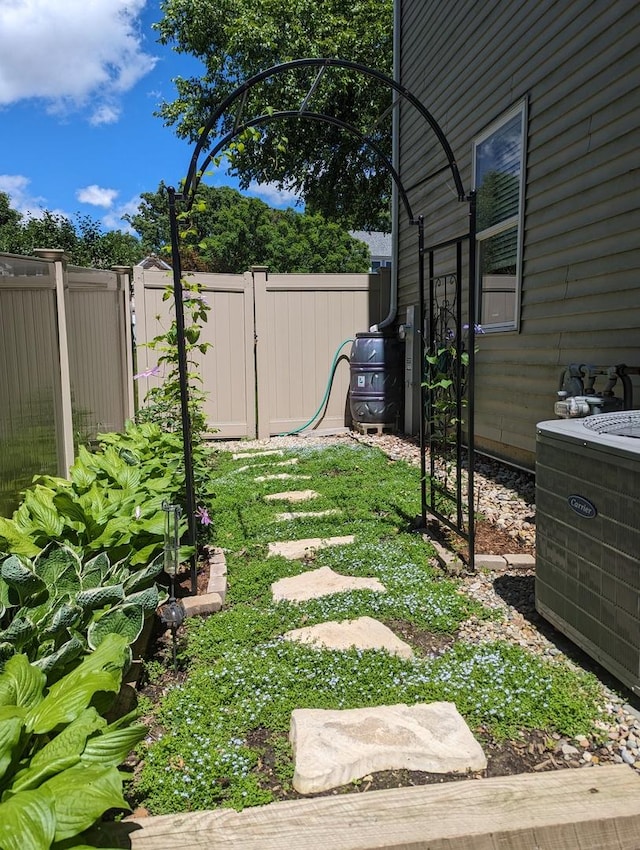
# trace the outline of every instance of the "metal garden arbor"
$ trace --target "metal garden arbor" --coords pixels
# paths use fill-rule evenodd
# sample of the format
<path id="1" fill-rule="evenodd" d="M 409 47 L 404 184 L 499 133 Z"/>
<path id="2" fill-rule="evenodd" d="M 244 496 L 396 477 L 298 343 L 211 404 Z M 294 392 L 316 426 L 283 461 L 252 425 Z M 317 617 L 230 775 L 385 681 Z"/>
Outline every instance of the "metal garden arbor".
<path id="1" fill-rule="evenodd" d="M 440 126 L 419 99 L 387 75 L 355 62 L 328 58 L 304 58 L 276 65 L 247 79 L 214 109 L 200 133 L 181 192 L 168 187 L 173 273 L 185 464 L 186 502 L 190 543 L 196 544 L 195 501 L 186 353 L 185 346 L 177 201 L 185 212 L 193 205 L 201 177 L 218 156 L 248 129 L 286 120 L 303 120 L 333 125 L 358 140 L 363 148 L 373 152 L 390 175 L 409 222 L 417 228 L 420 359 L 422 363 L 420 433 L 421 461 L 421 523 L 424 528 L 430 513 L 468 541 L 470 564 L 473 559 L 473 405 L 475 282 L 475 204 L 473 194 L 466 196 L 452 150 Z M 399 105 L 406 104 L 418 112 L 438 143 L 443 159 L 438 168 L 420 179 L 421 186 L 446 172 L 453 181 L 458 202 L 470 201 L 469 231 L 457 239 L 425 247 L 424 215 L 414 215 L 407 191 L 395 167 L 374 136 L 374 132 Z M 391 104 L 369 128 L 357 126 L 354 119 L 314 111 L 309 107 L 325 76 L 345 72 L 372 79 L 389 90 Z M 252 117 L 244 115 L 250 90 L 288 74 L 308 73 L 308 69 L 316 72 L 302 101 Z M 447 431 L 444 435 L 433 413 L 442 405 L 442 382 L 446 383 L 450 402 Z M 443 275 L 435 272 L 438 253 L 453 246 L 456 254 L 455 267 Z M 467 243 L 468 303 L 463 311 L 463 244 Z M 463 460 L 463 422 L 466 429 L 467 482 L 465 510 L 462 478 Z M 465 337 L 464 359 L 461 350 L 446 345 L 447 340 L 461 340 Z M 195 559 L 192 563 L 192 592 L 195 592 Z M 428 286 L 425 286 L 425 260 L 428 264 Z M 443 362 L 444 348 L 449 350 L 448 363 Z M 427 480 L 427 453 L 431 472 Z M 468 318 L 468 330 L 463 324 L 465 313 Z M 450 424 L 456 436 L 452 441 Z"/>

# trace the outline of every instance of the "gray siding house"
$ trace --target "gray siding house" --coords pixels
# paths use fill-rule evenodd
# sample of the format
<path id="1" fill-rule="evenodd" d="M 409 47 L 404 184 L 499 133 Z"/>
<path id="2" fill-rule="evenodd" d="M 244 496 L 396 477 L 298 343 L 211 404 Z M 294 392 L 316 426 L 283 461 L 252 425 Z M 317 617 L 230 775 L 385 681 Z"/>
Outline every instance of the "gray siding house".
<path id="1" fill-rule="evenodd" d="M 477 317 L 485 332 L 477 338 L 476 383 L 476 444 L 480 451 L 532 468 L 535 462 L 535 423 L 554 418 L 553 405 L 563 369 L 571 363 L 640 367 L 640 2 L 625 0 L 396 0 L 396 78 L 426 106 L 445 133 L 457 162 L 465 190 L 478 190 L 477 280 Z M 424 214 L 426 244 L 441 242 L 465 232 L 469 206 L 457 200 L 449 179 L 423 180 L 440 166 L 441 151 L 416 111 L 400 104 L 396 138 L 396 163 L 415 215 Z M 416 231 L 398 209 L 398 323 L 404 322 L 407 309 L 418 304 Z M 417 431 L 419 360 L 407 359 L 406 432 Z M 640 407 L 640 386 L 634 377 L 634 407 Z"/>

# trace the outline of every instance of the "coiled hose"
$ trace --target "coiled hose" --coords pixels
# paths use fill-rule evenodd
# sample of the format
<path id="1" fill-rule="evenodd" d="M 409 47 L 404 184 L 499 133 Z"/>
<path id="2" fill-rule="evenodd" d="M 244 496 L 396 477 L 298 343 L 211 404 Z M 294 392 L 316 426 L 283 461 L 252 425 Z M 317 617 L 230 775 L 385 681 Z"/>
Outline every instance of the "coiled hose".
<path id="1" fill-rule="evenodd" d="M 354 338 L 347 338 L 339 345 L 334 355 L 333 361 L 331 365 L 329 376 L 323 398 L 319 406 L 311 418 L 305 423 L 299 427 L 279 434 L 278 436 L 289 436 L 298 434 L 311 425 L 318 417 L 327 405 L 335 374 L 340 357 L 340 353 L 342 349 L 346 344 L 354 342 Z"/>

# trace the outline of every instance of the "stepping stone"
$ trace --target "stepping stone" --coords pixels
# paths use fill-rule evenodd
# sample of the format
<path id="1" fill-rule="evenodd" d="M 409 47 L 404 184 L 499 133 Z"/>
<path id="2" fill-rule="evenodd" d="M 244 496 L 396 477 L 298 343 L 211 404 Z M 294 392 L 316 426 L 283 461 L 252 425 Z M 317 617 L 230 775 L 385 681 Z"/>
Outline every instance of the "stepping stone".
<path id="1" fill-rule="evenodd" d="M 231 456 L 233 460 L 242 460 L 248 458 L 258 458 L 272 456 L 283 456 L 284 453 L 283 450 L 264 450 L 266 451 L 249 452 L 235 453 Z"/>
<path id="2" fill-rule="evenodd" d="M 480 771 L 486 769 L 487 761 L 482 749 L 452 702 L 436 702 L 428 704 L 400 705 L 343 710 L 297 709 L 292 712 L 289 737 L 294 751 L 295 767 L 293 786 L 299 793 L 307 794 L 322 792 L 348 783 L 376 771 L 406 769 L 437 773 Z"/>
<path id="3" fill-rule="evenodd" d="M 403 641 L 390 629 L 379 621 L 370 617 L 364 616 L 357 619 L 338 622 L 334 621 L 325 622 L 314 626 L 291 630 L 283 635 L 284 639 L 313 645 L 319 648 L 338 649 L 349 649 L 354 647 L 358 649 L 384 649 L 390 653 L 406 659 L 413 657 L 413 649 Z"/>
<path id="4" fill-rule="evenodd" d="M 278 555 L 290 560 L 303 559 L 315 551 L 321 549 L 333 546 L 350 544 L 354 542 L 354 535 L 349 535 L 326 538 L 311 538 L 292 541 L 273 542 L 268 544 L 268 556 L 274 556 Z"/>
<path id="5" fill-rule="evenodd" d="M 379 592 L 387 592 L 384 586 L 377 578 L 365 578 L 346 576 L 337 573 L 328 567 L 323 567 L 316 570 L 306 572 L 300 575 L 281 579 L 273 583 L 271 587 L 273 600 L 304 601 L 346 591 L 354 590 L 367 589 Z"/>
<path id="6" fill-rule="evenodd" d="M 311 480 L 312 476 L 306 475 L 297 475 L 286 473 L 281 473 L 277 474 L 270 474 L 253 478 L 255 482 L 264 482 L 276 480 Z"/>
<path id="7" fill-rule="evenodd" d="M 264 496 L 264 499 L 268 501 L 280 501 L 299 502 L 312 500 L 320 495 L 315 490 L 304 490 L 302 491 L 287 491 Z"/>
<path id="8" fill-rule="evenodd" d="M 341 510 L 336 508 L 337 509 L 329 509 L 322 511 L 312 512 L 314 511 L 290 512 L 285 512 L 277 514 L 275 518 L 276 521 L 291 521 L 304 518 L 320 518 L 328 516 L 337 515 L 341 514 Z"/>

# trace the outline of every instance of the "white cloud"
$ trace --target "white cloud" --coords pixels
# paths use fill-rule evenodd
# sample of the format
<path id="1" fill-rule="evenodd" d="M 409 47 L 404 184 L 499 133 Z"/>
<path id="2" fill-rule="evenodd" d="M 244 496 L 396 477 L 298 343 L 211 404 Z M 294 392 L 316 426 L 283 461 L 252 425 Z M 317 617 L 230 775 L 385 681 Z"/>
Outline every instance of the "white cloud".
<path id="1" fill-rule="evenodd" d="M 138 212 L 138 207 L 141 202 L 141 196 L 135 196 L 127 202 L 119 205 L 102 218 L 101 222 L 107 230 L 118 230 L 137 235 L 133 228 L 126 222 L 122 220 L 122 216 L 126 214 L 133 215 Z"/>
<path id="2" fill-rule="evenodd" d="M 287 189 L 281 189 L 274 183 L 263 183 L 259 184 L 255 181 L 250 183 L 247 193 L 260 198 L 272 206 L 277 207 L 294 207 L 301 204 L 298 197 L 294 192 Z"/>
<path id="3" fill-rule="evenodd" d="M 130 89 L 153 68 L 157 59 L 143 50 L 141 33 L 137 30 L 138 18 L 147 0 L 7 0 L 3 0 L 0 5 L 0 105 L 7 105 L 31 98 L 45 98 L 51 111 L 62 112 L 83 107 L 92 99 L 93 123 L 107 123 L 117 119 L 119 96 Z"/>
<path id="4" fill-rule="evenodd" d="M 0 191 L 9 195 L 11 199 L 11 206 L 23 214 L 38 218 L 42 214 L 45 198 L 32 195 L 29 190 L 30 179 L 22 175 L 16 175 L 0 174 Z"/>
<path id="5" fill-rule="evenodd" d="M 118 190 L 103 188 L 95 184 L 76 190 L 76 197 L 81 203 L 108 208 L 112 207 L 114 201 L 118 194 Z"/>

